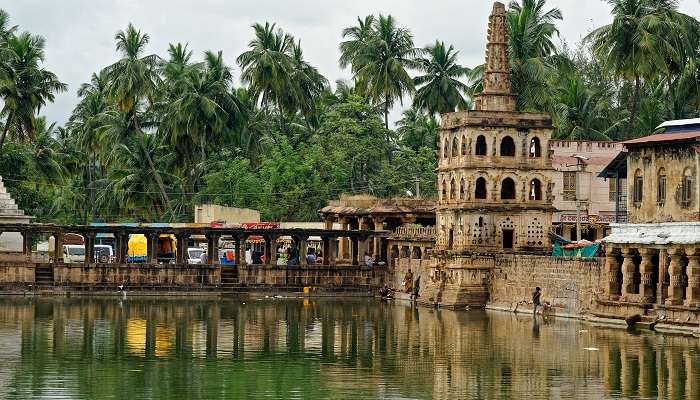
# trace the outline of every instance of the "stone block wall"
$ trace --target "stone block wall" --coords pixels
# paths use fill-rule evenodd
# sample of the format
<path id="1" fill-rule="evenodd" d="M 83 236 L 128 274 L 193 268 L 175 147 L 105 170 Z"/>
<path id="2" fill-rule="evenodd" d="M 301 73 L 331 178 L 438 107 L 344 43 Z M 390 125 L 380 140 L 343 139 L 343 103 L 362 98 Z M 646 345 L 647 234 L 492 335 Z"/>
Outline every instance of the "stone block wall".
<path id="1" fill-rule="evenodd" d="M 579 259 L 543 256 L 519 255 L 496 255 L 490 286 L 490 299 L 489 304 L 499 306 L 514 308 L 518 301 L 525 301 L 530 302 L 535 287 L 539 286 L 542 290 L 542 299 L 553 304 L 558 311 L 571 314 L 580 314 L 595 308 L 595 299 L 597 294 L 601 293 L 605 279 L 604 270 L 604 259 Z"/>
<path id="2" fill-rule="evenodd" d="M 0 262 L 0 283 L 5 284 L 18 284 L 33 283 L 35 280 L 35 268 L 33 263 L 17 262 Z"/>
<path id="3" fill-rule="evenodd" d="M 318 287 L 328 290 L 348 290 L 361 289 L 374 290 L 384 283 L 386 276 L 386 267 L 375 267 L 371 268 L 358 266 L 335 266 L 313 265 L 292 267 L 269 265 L 243 265 L 238 270 L 239 283 L 243 286 L 265 286 L 281 288 Z"/>
<path id="4" fill-rule="evenodd" d="M 213 287 L 218 286 L 221 280 L 221 270 L 218 266 L 204 265 L 186 265 L 164 264 L 151 265 L 145 264 L 91 264 L 87 265 L 75 263 L 76 264 L 54 264 L 54 284 L 60 286 L 115 287 L 122 284 L 130 288 L 160 288 L 167 289 L 180 287 L 190 289 Z"/>

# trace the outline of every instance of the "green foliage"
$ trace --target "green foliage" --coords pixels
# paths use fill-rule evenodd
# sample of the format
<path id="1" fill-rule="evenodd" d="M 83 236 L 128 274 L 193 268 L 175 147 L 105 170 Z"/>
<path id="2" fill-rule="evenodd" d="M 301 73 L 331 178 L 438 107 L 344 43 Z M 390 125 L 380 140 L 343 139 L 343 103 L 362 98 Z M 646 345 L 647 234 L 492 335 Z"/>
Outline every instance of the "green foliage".
<path id="1" fill-rule="evenodd" d="M 380 196 L 408 195 L 419 181 L 422 196 L 435 196 L 436 141 L 440 114 L 470 108 L 472 97 L 482 90 L 483 64 L 469 69 L 459 64 L 458 51 L 438 39 L 423 49 L 415 48 L 411 31 L 389 15 L 366 16 L 342 31 L 339 65 L 349 68 L 354 79 L 331 86 L 304 54 L 300 42 L 270 22 L 255 24 L 248 48 L 236 58 L 243 86 L 239 86 L 221 51 L 207 51 L 197 60 L 184 43 L 171 44 L 163 58 L 149 50 L 150 36 L 131 25 L 115 35 L 116 60 L 95 73 L 78 90 L 79 101 L 65 126 L 57 127 L 39 116 L 39 110 L 66 86 L 44 67 L 44 38 L 20 32 L 0 9 L 0 127 L 7 142 L 4 149 L 0 137 L 0 175 L 19 206 L 42 221 L 76 222 L 107 221 L 191 221 L 194 204 L 206 202 L 259 209 L 266 220 L 317 220 L 317 210 L 342 193 L 370 193 Z M 556 138 L 579 140 L 619 140 L 652 132 L 662 120 L 698 117 L 700 104 L 700 25 L 696 19 L 678 12 L 676 1 L 611 0 L 613 23 L 599 28 L 574 50 L 556 43 L 562 13 L 544 0 L 511 0 L 507 18 L 512 87 L 520 109 L 552 113 Z M 388 111 L 411 95 L 413 104 L 389 130 Z"/>

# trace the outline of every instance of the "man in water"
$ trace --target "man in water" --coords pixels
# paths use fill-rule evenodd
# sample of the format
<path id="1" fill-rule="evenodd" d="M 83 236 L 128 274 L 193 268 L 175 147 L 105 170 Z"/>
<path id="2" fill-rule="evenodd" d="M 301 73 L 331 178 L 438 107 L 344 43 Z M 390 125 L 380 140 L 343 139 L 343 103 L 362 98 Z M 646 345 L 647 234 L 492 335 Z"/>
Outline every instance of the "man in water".
<path id="1" fill-rule="evenodd" d="M 538 307 L 542 306 L 541 305 L 541 291 L 540 287 L 536 287 L 534 292 L 532 293 L 533 309 L 533 316 L 536 315 Z"/>

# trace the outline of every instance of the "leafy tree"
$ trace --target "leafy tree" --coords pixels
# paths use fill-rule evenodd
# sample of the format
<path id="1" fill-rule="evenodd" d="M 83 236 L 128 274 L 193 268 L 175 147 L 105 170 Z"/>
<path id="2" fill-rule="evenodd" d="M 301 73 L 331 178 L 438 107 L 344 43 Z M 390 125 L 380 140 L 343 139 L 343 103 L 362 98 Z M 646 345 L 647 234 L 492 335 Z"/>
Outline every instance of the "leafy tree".
<path id="1" fill-rule="evenodd" d="M 401 145 L 416 151 L 423 147 L 430 149 L 436 149 L 437 143 L 437 135 L 439 127 L 439 123 L 434 116 L 425 114 L 418 109 L 413 107 L 402 112 L 402 118 L 397 123 L 397 128 L 396 132 L 398 136 Z"/>

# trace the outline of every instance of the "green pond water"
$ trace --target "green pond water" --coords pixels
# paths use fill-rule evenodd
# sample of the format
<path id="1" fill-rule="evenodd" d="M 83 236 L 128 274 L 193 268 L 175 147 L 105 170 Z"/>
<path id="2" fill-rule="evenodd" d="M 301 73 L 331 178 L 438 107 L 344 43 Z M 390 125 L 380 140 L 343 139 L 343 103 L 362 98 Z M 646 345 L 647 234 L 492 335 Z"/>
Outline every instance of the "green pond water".
<path id="1" fill-rule="evenodd" d="M 0 399 L 416 399 L 564 399 L 649 398 L 700 399 L 700 338 L 596 328 L 575 321 L 479 311 L 456 312 L 382 303 L 372 299 L 288 299 L 238 300 L 158 299 L 0 298 Z"/>

